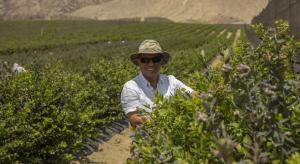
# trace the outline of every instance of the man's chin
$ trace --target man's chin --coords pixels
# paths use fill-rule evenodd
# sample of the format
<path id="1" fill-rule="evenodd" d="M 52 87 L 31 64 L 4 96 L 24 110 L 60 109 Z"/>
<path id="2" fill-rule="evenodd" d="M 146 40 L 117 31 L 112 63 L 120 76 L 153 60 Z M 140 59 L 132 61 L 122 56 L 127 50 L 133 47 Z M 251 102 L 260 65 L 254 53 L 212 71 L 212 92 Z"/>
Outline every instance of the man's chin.
<path id="1" fill-rule="evenodd" d="M 154 77 L 158 75 L 159 73 L 152 71 L 148 71 L 144 73 L 145 76 L 150 77 Z"/>

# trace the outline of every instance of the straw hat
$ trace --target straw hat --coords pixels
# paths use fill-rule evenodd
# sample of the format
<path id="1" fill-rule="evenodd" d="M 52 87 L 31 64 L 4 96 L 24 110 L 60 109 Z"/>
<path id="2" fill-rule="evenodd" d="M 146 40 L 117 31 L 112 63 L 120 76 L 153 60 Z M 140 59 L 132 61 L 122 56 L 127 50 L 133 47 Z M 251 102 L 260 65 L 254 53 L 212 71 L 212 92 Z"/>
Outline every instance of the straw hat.
<path id="1" fill-rule="evenodd" d="M 162 51 L 162 49 L 160 45 L 157 41 L 153 40 L 145 40 L 140 44 L 138 53 L 132 54 L 130 57 L 131 61 L 136 65 L 138 65 L 138 61 L 137 60 L 141 55 L 142 54 L 161 54 L 163 57 L 162 61 L 162 65 L 166 64 L 169 60 L 170 58 L 170 54 L 167 52 Z"/>

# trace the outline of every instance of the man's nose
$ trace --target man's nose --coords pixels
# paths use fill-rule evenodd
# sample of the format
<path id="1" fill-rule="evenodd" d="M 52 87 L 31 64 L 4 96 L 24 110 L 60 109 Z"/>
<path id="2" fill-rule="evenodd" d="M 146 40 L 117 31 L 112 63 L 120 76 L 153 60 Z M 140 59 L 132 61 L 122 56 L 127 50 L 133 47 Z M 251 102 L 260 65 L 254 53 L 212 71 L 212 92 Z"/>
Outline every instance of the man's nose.
<path id="1" fill-rule="evenodd" d="M 150 62 L 147 64 L 151 66 L 154 65 L 153 61 L 151 59 Z"/>

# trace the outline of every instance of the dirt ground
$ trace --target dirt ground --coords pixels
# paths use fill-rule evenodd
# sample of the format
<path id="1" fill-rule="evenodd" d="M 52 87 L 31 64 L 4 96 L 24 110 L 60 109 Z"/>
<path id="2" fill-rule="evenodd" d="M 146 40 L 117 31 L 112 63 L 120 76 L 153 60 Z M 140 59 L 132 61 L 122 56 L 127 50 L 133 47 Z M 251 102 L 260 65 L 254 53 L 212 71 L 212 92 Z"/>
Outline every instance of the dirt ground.
<path id="1" fill-rule="evenodd" d="M 123 164 L 129 156 L 130 150 L 131 140 L 129 137 L 130 128 L 127 128 L 120 133 L 115 135 L 108 141 L 100 145 L 97 151 L 87 157 L 87 159 L 88 163 L 99 164 Z"/>

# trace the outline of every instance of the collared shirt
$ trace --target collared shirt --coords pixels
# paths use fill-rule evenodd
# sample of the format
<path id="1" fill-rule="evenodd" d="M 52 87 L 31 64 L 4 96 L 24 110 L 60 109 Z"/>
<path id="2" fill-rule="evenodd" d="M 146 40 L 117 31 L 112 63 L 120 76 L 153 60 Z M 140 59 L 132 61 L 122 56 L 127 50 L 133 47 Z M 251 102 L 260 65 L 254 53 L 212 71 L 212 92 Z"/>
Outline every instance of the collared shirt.
<path id="1" fill-rule="evenodd" d="M 190 93 L 194 90 L 187 86 L 177 79 L 172 75 L 167 75 L 161 74 L 159 75 L 159 79 L 156 90 L 154 90 L 152 86 L 150 84 L 144 77 L 141 72 L 140 74 L 133 79 L 125 83 L 121 95 L 121 103 L 125 114 L 135 111 L 139 108 L 145 109 L 147 112 L 151 112 L 152 107 L 154 107 L 154 103 L 151 101 L 154 97 L 154 93 L 157 92 L 165 98 L 167 98 L 175 94 L 178 89 L 184 89 L 188 92 Z"/>

